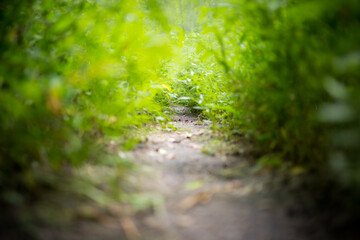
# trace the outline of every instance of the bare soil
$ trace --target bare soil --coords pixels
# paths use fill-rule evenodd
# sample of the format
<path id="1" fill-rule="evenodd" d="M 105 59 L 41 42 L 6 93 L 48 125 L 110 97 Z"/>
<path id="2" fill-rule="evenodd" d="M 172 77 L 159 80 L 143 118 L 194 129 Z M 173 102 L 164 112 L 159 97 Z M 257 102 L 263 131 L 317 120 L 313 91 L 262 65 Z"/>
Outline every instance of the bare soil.
<path id="1" fill-rule="evenodd" d="M 90 221 L 77 221 L 69 227 L 60 229 L 47 227 L 38 232 L 41 239 L 76 240 L 83 239 L 94 240 L 98 239 L 105 240 L 121 239 L 136 240 L 280 240 L 329 239 L 317 231 L 309 232 L 309 224 L 306 219 L 289 208 L 285 200 L 278 195 L 279 191 L 269 187 L 271 176 L 266 173 L 253 173 L 246 154 L 247 146 L 238 146 L 239 150 L 237 155 L 226 155 L 221 149 L 224 143 L 218 144 L 207 124 L 187 115 L 184 109 L 180 109 L 178 114 L 172 117 L 172 129 L 157 126 L 147 135 L 147 140 L 131 152 L 121 153 L 132 159 L 139 167 L 139 171 L 133 177 L 136 183 L 138 195 L 148 196 L 137 205 L 150 205 L 144 210 L 139 212 L 129 211 L 122 205 L 110 207 L 110 213 L 91 214 L 95 209 L 90 210 L 90 216 L 96 216 Z"/>
<path id="2" fill-rule="evenodd" d="M 134 150 L 133 157 L 136 162 L 152 171 L 151 178 L 143 179 L 143 191 L 157 193 L 164 201 L 163 207 L 135 219 L 142 239 L 149 240 L 157 239 L 162 240 L 263 240 L 267 239 L 284 240 L 308 239 L 303 230 L 304 225 L 303 219 L 289 217 L 288 210 L 272 193 L 267 187 L 268 180 L 266 176 L 250 174 L 244 176 L 227 179 L 221 173 L 225 171 L 227 166 L 235 162 L 239 167 L 244 159 L 240 156 L 222 156 L 215 153 L 206 146 L 212 135 L 208 125 L 203 123 L 199 124 L 197 119 L 184 115 L 172 116 L 172 125 L 178 130 L 155 130 L 149 134 L 147 143 Z M 209 150 L 211 154 L 203 154 Z M 243 163 L 245 169 L 247 164 Z"/>

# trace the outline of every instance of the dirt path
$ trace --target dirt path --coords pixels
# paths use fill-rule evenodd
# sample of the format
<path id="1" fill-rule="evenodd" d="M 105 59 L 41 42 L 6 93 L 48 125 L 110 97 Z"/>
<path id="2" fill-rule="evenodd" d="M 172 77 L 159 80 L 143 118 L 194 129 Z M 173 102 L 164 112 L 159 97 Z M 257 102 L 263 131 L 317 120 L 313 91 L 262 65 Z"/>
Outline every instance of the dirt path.
<path id="1" fill-rule="evenodd" d="M 300 220 L 289 218 L 284 206 L 277 202 L 265 186 L 265 180 L 260 176 L 251 176 L 230 180 L 226 180 L 218 175 L 225 167 L 224 157 L 217 157 L 203 153 L 205 147 L 204 136 L 210 133 L 209 126 L 197 123 L 196 119 L 182 115 L 172 117 L 172 124 L 178 130 L 168 131 L 156 130 L 149 134 L 147 142 L 135 150 L 132 158 L 150 172 L 148 176 L 142 179 L 142 191 L 155 194 L 163 203 L 156 207 L 154 212 L 143 215 L 137 218 L 136 223 L 143 240 L 264 240 L 268 239 L 283 240 L 307 239 L 300 235 Z"/>
<path id="2" fill-rule="evenodd" d="M 156 125 L 149 134 L 147 141 L 139 145 L 135 150 L 126 153 L 119 152 L 130 158 L 139 166 L 139 170 L 132 175 L 133 185 L 139 186 L 135 193 L 138 197 L 129 201 L 145 209 L 136 214 L 132 209 L 120 203 L 110 206 L 100 207 L 89 204 L 81 218 L 77 218 L 71 224 L 64 228 L 52 227 L 41 228 L 39 232 L 41 240 L 55 239 L 60 240 L 78 240 L 82 239 L 95 240 L 113 240 L 117 239 L 138 240 L 279 240 L 330 239 L 315 236 L 304 228 L 304 220 L 291 213 L 268 186 L 268 175 L 251 173 L 252 168 L 247 165 L 246 155 L 228 156 L 219 155 L 214 147 L 218 142 L 212 135 L 208 124 L 200 123 L 194 118 L 182 114 L 172 117 L 172 124 L 176 129 L 164 129 Z M 91 176 L 101 182 L 100 173 L 103 175 L 110 171 L 102 168 L 98 169 L 91 165 L 88 170 L 92 172 Z M 85 208 L 81 203 L 76 209 Z M 134 189 L 129 189 L 128 193 L 134 192 Z"/>

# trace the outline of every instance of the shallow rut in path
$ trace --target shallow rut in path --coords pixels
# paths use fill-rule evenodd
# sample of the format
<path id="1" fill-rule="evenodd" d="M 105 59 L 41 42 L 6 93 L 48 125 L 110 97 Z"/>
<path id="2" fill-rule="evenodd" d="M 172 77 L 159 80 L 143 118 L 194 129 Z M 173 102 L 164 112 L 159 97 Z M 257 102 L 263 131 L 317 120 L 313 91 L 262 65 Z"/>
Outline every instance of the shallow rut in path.
<path id="1" fill-rule="evenodd" d="M 201 123 L 197 123 L 196 119 L 185 115 L 172 116 L 172 125 L 178 130 L 155 130 L 150 133 L 146 142 L 133 151 L 133 158 L 135 162 L 143 166 L 150 174 L 144 176 L 141 182 L 143 192 L 154 193 L 161 201 L 152 213 L 144 214 L 136 218 L 136 223 L 142 239 L 149 240 L 257 240 L 272 239 L 276 240 L 289 239 L 306 239 L 301 233 L 301 220 L 291 218 L 286 214 L 286 210 L 272 195 L 266 188 L 265 181 L 261 176 L 251 176 L 230 180 L 218 177 L 218 172 L 225 167 L 224 157 L 206 154 L 202 153 L 207 140 L 203 137 L 211 134 L 208 125 Z M 215 149 L 207 149 L 211 152 Z"/>

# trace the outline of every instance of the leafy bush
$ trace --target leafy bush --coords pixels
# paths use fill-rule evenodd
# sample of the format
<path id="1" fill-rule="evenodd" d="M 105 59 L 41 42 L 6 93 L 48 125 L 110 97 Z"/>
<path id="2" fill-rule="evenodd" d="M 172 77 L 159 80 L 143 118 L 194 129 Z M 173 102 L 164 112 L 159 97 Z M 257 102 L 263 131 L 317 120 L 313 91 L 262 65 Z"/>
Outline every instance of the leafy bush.
<path id="1" fill-rule="evenodd" d="M 342 174 L 354 180 L 356 176 L 354 165 L 358 166 L 359 150 L 359 89 L 359 46 L 358 42 L 360 25 L 359 21 L 360 5 L 357 1 L 318 1 L 237 1 L 222 5 L 208 12 L 217 20 L 207 27 L 218 39 L 221 50 L 218 54 L 219 58 L 230 78 L 234 96 L 235 96 L 233 121 L 239 128 L 244 129 L 258 144 L 264 153 L 279 152 L 285 161 L 315 166 L 329 158 L 336 168 L 342 168 Z"/>
<path id="2" fill-rule="evenodd" d="M 85 162 L 99 159 L 104 150 L 101 144 L 112 135 L 120 136 L 122 142 L 132 142 L 130 132 L 160 114 L 160 108 L 154 103 L 153 98 L 156 92 L 151 86 L 157 83 L 157 70 L 162 59 L 171 55 L 172 50 L 166 35 L 166 23 L 161 22 L 156 2 L 119 1 L 53 0 L 13 1 L 3 0 L 0 5 L 0 103 L 0 204 L 18 206 L 41 193 L 43 188 L 48 188 L 48 182 L 44 182 L 38 173 L 54 173 Z M 149 30 L 151 26 L 160 26 L 157 31 Z M 152 15 L 154 11 L 158 12 L 157 16 Z"/>
<path id="3" fill-rule="evenodd" d="M 165 86 L 162 92 L 158 93 L 157 100 L 165 106 L 174 105 L 179 105 L 189 107 L 195 113 L 200 114 L 204 117 L 217 121 L 224 121 L 220 114 L 229 103 L 230 95 L 226 89 L 226 81 L 222 67 L 219 65 L 214 56 L 207 48 L 216 47 L 218 43 L 209 35 L 201 35 L 198 33 L 185 33 L 178 51 L 182 53 L 182 58 L 174 60 L 163 65 L 162 78 Z M 180 37 L 175 35 L 174 39 Z"/>

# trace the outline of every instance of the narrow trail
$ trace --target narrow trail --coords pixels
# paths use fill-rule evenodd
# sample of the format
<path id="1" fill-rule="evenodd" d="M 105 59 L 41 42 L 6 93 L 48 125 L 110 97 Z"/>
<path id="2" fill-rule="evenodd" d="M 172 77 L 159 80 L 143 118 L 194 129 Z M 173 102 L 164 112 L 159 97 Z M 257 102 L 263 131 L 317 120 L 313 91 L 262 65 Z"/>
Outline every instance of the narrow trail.
<path id="1" fill-rule="evenodd" d="M 120 203 L 100 208 L 96 205 L 85 205 L 85 217 L 77 218 L 69 225 L 62 228 L 54 227 L 46 227 L 38 229 L 40 240 L 78 240 L 82 239 L 95 240 L 113 240 L 117 239 L 138 240 L 293 240 L 316 239 L 330 239 L 317 236 L 307 230 L 308 223 L 295 214 L 289 214 L 289 209 L 269 185 L 269 175 L 252 173 L 245 155 L 225 156 L 218 153 L 211 143 L 215 139 L 207 124 L 180 112 L 178 115 L 172 116 L 172 125 L 177 129 L 167 130 L 155 125 L 147 137 L 147 141 L 137 146 L 133 151 L 124 153 L 129 158 L 136 163 L 139 169 L 134 172 L 132 176 L 136 188 L 129 191 L 141 196 L 139 205 L 145 206 L 145 210 L 137 212 L 127 205 Z M 87 171 L 91 170 L 93 178 L 99 178 L 110 170 L 90 166 Z M 227 170 L 245 173 L 233 176 L 224 174 Z"/>
<path id="2" fill-rule="evenodd" d="M 149 174 L 142 179 L 142 191 L 156 195 L 164 202 L 152 212 L 142 215 L 135 220 L 142 239 L 149 240 L 261 240 L 272 239 L 276 240 L 305 239 L 301 234 L 301 221 L 289 217 L 284 206 L 275 199 L 266 187 L 266 180 L 259 176 L 252 175 L 239 179 L 227 180 L 219 176 L 218 172 L 225 168 L 224 157 L 204 154 L 202 150 L 207 141 L 205 136 L 211 134 L 208 124 L 197 124 L 196 119 L 185 115 L 177 115 L 172 117 L 172 124 L 177 130 L 170 131 L 154 130 L 149 134 L 147 142 L 133 151 L 133 160 L 147 169 Z M 236 161 L 241 161 L 241 159 L 232 159 Z"/>

